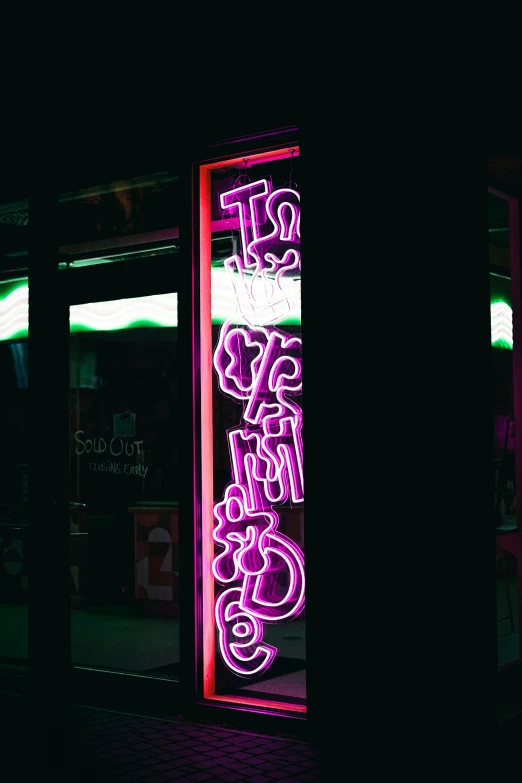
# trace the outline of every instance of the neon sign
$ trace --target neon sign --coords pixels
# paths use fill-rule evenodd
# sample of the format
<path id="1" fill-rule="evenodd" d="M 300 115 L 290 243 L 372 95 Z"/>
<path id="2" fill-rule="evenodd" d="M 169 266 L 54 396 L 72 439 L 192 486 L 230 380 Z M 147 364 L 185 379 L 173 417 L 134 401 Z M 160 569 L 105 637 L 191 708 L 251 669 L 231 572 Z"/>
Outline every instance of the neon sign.
<path id="1" fill-rule="evenodd" d="M 291 308 L 287 280 L 293 283 L 300 270 L 300 222 L 299 193 L 289 188 L 273 190 L 265 178 L 220 194 L 221 207 L 239 219 L 240 251 L 223 262 L 230 276 L 243 326 L 230 319 L 222 325 L 214 356 L 214 364 L 221 392 L 243 402 L 242 425 L 228 432 L 232 479 L 222 500 L 215 504 L 213 537 L 218 549 L 212 564 L 213 579 L 225 588 L 217 596 L 215 611 L 221 657 L 228 668 L 240 676 L 257 675 L 269 669 L 278 650 L 263 641 L 263 624 L 293 619 L 304 609 L 305 593 L 304 556 L 299 546 L 278 530 L 279 517 L 273 506 L 287 502 L 295 504 L 304 502 L 302 428 L 302 410 L 292 398 L 302 391 L 302 340 L 268 324 L 279 321 Z"/>
<path id="2" fill-rule="evenodd" d="M 220 201 L 222 210 L 235 210 L 239 218 L 241 253 L 232 255 L 224 263 L 232 282 L 241 314 L 250 326 L 266 324 L 278 319 L 290 310 L 289 297 L 283 286 L 285 282 L 283 276 L 293 271 L 295 276 L 300 269 L 300 196 L 295 190 L 284 188 L 272 191 L 267 180 L 262 179 L 221 194 Z M 259 228 L 268 222 L 272 224 L 269 232 L 260 237 Z"/>

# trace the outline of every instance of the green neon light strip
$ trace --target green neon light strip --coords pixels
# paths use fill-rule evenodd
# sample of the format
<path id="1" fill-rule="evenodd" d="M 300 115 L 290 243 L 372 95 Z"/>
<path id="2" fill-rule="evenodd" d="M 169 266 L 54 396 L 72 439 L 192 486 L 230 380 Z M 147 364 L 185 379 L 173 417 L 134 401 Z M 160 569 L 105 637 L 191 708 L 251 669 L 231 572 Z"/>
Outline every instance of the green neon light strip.
<path id="1" fill-rule="evenodd" d="M 0 299 L 0 340 L 14 339 L 27 337 L 28 327 L 28 290 L 27 283 L 19 284 L 15 287 L 11 286 L 8 293 Z"/>
<path id="2" fill-rule="evenodd" d="M 513 349 L 513 317 L 511 307 L 506 303 L 500 300 L 491 303 L 491 339 L 493 347 L 508 349 Z"/>
<path id="3" fill-rule="evenodd" d="M 70 332 L 87 331 L 110 331 L 141 327 L 177 327 L 177 294 L 164 294 L 159 295 L 77 305 L 70 307 Z"/>
<path id="4" fill-rule="evenodd" d="M 70 332 L 93 331 L 109 331 L 143 327 L 152 328 L 177 326 L 177 293 L 159 295 L 70 306 Z M 26 338 L 28 334 L 28 287 L 27 282 L 13 284 L 3 288 L 4 297 L 0 295 L 0 341 Z M 244 322 L 238 316 L 236 299 L 225 270 L 217 267 L 211 271 L 212 293 L 212 322 L 219 325 L 229 318 L 234 318 L 239 323 Z M 289 280 L 286 285 L 290 304 L 290 311 L 278 323 L 282 325 L 287 324 L 301 324 L 299 281 Z"/>
<path id="5" fill-rule="evenodd" d="M 70 311 L 71 332 L 88 331 L 108 331 L 142 327 L 177 327 L 177 294 L 164 294 L 160 295 L 71 306 Z M 27 282 L 10 286 L 6 295 L 0 299 L 0 341 L 26 338 L 28 333 L 28 289 Z M 225 284 L 226 280 L 221 269 L 212 270 L 212 322 L 218 324 L 229 318 L 237 318 L 237 307 L 234 295 Z M 502 301 L 491 302 L 491 340 L 494 347 L 512 349 L 513 343 L 512 310 L 508 304 Z M 289 302 L 294 306 L 286 316 L 277 323 L 290 323 L 301 324 L 300 309 L 296 304 L 297 296 L 292 296 Z"/>
<path id="6" fill-rule="evenodd" d="M 159 296 L 151 296 L 71 306 L 70 311 L 70 332 L 89 331 L 109 331 L 141 327 L 170 327 L 177 326 L 177 294 L 167 294 Z M 0 340 L 9 340 L 25 338 L 28 334 L 28 284 L 21 284 L 0 301 Z"/>

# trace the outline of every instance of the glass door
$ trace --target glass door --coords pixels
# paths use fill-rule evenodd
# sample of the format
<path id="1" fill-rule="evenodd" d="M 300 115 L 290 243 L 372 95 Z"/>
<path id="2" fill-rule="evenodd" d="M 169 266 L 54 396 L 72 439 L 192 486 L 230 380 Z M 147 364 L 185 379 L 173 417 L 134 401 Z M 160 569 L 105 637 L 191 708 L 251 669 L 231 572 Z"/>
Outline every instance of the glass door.
<path id="1" fill-rule="evenodd" d="M 141 258 L 141 268 L 134 262 L 134 273 L 122 263 L 68 272 L 70 279 L 69 452 L 70 542 L 71 564 L 71 656 L 74 667 L 173 679 L 179 677 L 179 486 L 177 292 L 168 258 L 164 258 L 155 275 L 153 258 Z M 144 283 L 143 264 L 150 273 Z"/>

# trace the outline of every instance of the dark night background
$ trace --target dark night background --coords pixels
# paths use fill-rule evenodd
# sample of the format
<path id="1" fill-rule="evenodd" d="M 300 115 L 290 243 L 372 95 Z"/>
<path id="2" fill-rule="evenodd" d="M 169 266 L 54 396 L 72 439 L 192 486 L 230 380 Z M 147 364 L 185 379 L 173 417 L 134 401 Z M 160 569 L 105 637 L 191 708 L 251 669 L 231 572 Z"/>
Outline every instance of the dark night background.
<path id="1" fill-rule="evenodd" d="M 321 520 L 321 498 L 330 482 L 345 480 L 348 469 L 355 488 L 338 520 L 342 534 L 336 554 L 341 579 L 330 568 L 331 588 L 338 601 L 324 609 L 333 622 L 340 606 L 342 627 L 349 641 L 342 651 L 334 638 L 337 680 L 325 673 L 325 732 L 340 740 L 350 756 L 344 770 L 362 762 L 372 773 L 376 755 L 387 773 L 413 765 L 421 779 L 433 763 L 452 768 L 448 746 L 464 748 L 472 737 L 466 769 L 477 763 L 482 740 L 494 744 L 495 636 L 493 594 L 489 592 L 489 521 L 486 517 L 488 482 L 488 451 L 482 434 L 488 431 L 488 354 L 468 343 L 466 350 L 455 344 L 455 329 L 470 331 L 469 323 L 481 325 L 483 234 L 484 184 L 478 155 L 459 172 L 457 162 L 468 155 L 451 153 L 449 162 L 436 154 L 434 139 L 428 149 L 415 150 L 412 168 L 422 167 L 424 181 L 403 192 L 410 153 L 382 147 L 375 133 L 367 147 L 345 141 L 343 161 L 359 160 L 350 167 L 350 197 L 338 183 L 337 209 L 325 207 L 319 187 L 308 196 L 318 228 L 307 247 L 319 255 L 329 223 L 357 225 L 344 244 L 343 263 L 357 292 L 371 290 L 373 320 L 361 338 L 350 341 L 350 362 L 355 382 L 344 386 L 345 431 L 335 435 L 356 442 L 358 460 L 346 460 L 333 475 L 322 462 L 321 447 L 309 452 L 307 469 L 313 471 L 318 486 L 307 502 Z M 46 176 L 57 192 L 176 167 L 176 150 L 193 150 L 206 142 L 296 123 L 294 111 L 271 120 L 244 122 L 239 111 L 221 122 L 213 117 L 212 128 L 197 122 L 182 130 L 171 117 L 158 125 L 86 121 L 81 131 L 71 123 L 48 146 L 42 133 L 22 134 L 7 130 L 0 167 L 0 203 L 26 198 L 35 177 Z M 311 184 L 331 143 L 332 129 L 326 125 L 312 144 L 309 130 L 303 132 L 303 150 L 308 143 L 309 164 L 303 180 Z M 359 334 L 361 320 L 368 322 L 368 308 L 359 302 L 352 313 L 332 314 L 333 328 Z M 448 291 L 447 265 L 455 270 L 451 287 L 462 308 L 448 328 L 441 317 L 441 304 Z M 330 448 L 318 417 L 313 426 L 307 423 L 307 438 Z M 309 374 L 311 390 L 305 392 L 305 405 L 313 409 L 322 392 Z M 401 317 L 396 305 L 403 298 L 416 305 Z M 336 297 L 325 282 L 314 293 L 319 297 Z M 407 593 L 406 581 L 413 573 L 416 591 Z M 369 596 L 370 611 L 361 608 L 360 594 Z M 328 348 L 331 362 L 340 361 L 333 344 Z M 337 305 L 346 302 L 344 289 L 337 291 Z M 373 563 L 376 574 L 367 580 L 368 562 Z M 397 334 L 402 328 L 409 338 L 398 343 Z M 448 585 L 447 568 L 451 566 L 455 581 Z M 407 212 L 408 235 L 400 236 Z M 497 755 L 497 770 L 505 768 Z"/>

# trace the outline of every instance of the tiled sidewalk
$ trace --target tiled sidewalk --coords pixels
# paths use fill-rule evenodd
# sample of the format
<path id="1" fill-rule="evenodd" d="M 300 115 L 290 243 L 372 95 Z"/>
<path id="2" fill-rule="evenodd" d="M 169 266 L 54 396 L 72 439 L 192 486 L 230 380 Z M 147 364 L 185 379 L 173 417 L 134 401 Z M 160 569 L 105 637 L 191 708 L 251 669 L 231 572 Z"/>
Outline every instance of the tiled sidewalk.
<path id="1" fill-rule="evenodd" d="M 68 743 L 69 751 L 63 778 L 71 783 L 118 781 L 135 782 L 176 781 L 180 783 L 294 783 L 323 783 L 333 780 L 322 766 L 318 751 L 306 742 L 258 735 L 239 731 L 179 722 L 171 722 L 82 707 L 75 707 L 71 739 Z"/>

